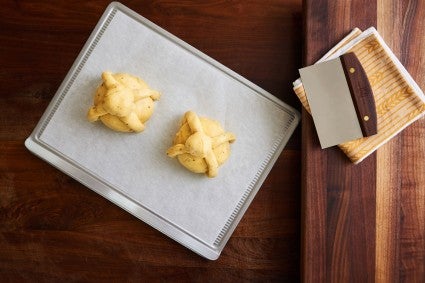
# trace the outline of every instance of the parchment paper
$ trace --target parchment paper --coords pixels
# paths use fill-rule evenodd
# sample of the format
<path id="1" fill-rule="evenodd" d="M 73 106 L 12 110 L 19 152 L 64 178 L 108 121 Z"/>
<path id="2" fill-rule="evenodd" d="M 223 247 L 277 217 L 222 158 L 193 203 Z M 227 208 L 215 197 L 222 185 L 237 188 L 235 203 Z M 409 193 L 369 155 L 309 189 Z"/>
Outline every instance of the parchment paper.
<path id="1" fill-rule="evenodd" d="M 203 241 L 212 244 L 260 169 L 264 169 L 264 162 L 275 150 L 277 141 L 285 135 L 285 127 L 293 115 L 273 101 L 263 96 L 179 45 L 140 22 L 119 11 L 114 16 L 69 89 L 40 136 L 40 140 L 71 159 L 92 174 L 112 185 L 118 190 L 177 226 Z M 93 101 L 94 91 L 101 81 L 100 76 L 104 70 L 129 73 L 141 77 L 153 88 L 161 92 L 163 96 L 156 103 L 156 108 L 143 133 L 136 134 L 118 133 L 106 128 L 101 122 L 91 123 L 86 120 L 86 114 Z M 169 158 L 165 153 L 171 144 L 182 116 L 188 110 L 192 110 L 201 115 L 220 121 L 225 130 L 235 133 L 237 140 L 231 147 L 231 155 L 227 162 L 219 168 L 218 177 L 211 179 L 203 175 L 191 173 L 181 166 L 176 159 Z"/>

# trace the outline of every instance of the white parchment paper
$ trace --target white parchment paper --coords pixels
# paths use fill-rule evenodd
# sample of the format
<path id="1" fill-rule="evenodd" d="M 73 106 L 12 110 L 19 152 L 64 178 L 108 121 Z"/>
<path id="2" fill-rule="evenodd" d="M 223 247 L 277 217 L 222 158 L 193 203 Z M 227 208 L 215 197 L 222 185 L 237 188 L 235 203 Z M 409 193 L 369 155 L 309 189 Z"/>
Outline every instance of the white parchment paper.
<path id="1" fill-rule="evenodd" d="M 140 22 L 119 11 L 114 16 L 69 89 L 40 136 L 41 140 L 129 197 L 199 239 L 209 244 L 213 243 L 250 184 L 269 156 L 276 143 L 285 134 L 285 127 L 293 115 L 285 109 L 196 55 Z M 143 133 L 131 134 L 113 132 L 99 122 L 91 123 L 86 120 L 86 114 L 93 101 L 94 91 L 101 81 L 100 76 L 104 70 L 129 73 L 141 77 L 153 88 L 161 92 L 163 96 L 156 103 L 156 108 Z M 176 159 L 171 159 L 165 154 L 178 128 L 179 121 L 186 110 L 193 110 L 199 115 L 218 120 L 226 130 L 235 133 L 237 140 L 231 147 L 232 153 L 228 160 L 219 170 L 218 176 L 212 179 L 188 171 L 180 165 Z"/>

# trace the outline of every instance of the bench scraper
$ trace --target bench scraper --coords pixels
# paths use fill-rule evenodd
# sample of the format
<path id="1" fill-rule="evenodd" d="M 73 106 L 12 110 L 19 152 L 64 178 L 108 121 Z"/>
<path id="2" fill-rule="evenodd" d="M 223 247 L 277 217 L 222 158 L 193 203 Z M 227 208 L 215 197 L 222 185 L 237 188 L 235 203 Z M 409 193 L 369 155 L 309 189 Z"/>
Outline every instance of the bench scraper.
<path id="1" fill-rule="evenodd" d="M 318 135 L 321 147 L 325 148 L 360 138 L 373 135 L 377 133 L 377 119 L 374 96 L 369 82 L 363 67 L 354 53 L 347 53 L 337 58 L 303 68 L 299 70 L 313 119 Z"/>

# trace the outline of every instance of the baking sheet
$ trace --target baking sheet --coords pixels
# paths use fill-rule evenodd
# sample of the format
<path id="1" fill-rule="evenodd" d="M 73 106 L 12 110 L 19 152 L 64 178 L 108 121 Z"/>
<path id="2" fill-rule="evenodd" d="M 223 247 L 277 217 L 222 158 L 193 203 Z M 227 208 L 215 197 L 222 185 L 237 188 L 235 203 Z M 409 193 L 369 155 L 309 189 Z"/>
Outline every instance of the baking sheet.
<path id="1" fill-rule="evenodd" d="M 231 234 L 270 170 L 299 121 L 299 114 L 292 108 L 207 56 L 115 1 L 109 5 L 42 118 L 26 144 L 30 150 L 95 191 L 194 251 L 210 259 L 217 258 Z M 160 100 L 156 102 L 156 108 L 143 133 L 131 134 L 113 132 L 100 123 L 89 123 L 86 119 L 86 114 L 93 101 L 93 94 L 100 81 L 100 76 L 103 70 L 129 73 L 143 78 L 151 87 L 163 93 Z M 220 167 L 218 176 L 212 179 L 189 172 L 174 159 L 168 158 L 165 152 L 170 147 L 182 116 L 189 109 L 199 114 L 220 121 L 225 130 L 235 133 L 237 140 L 231 147 L 231 156 L 224 165 Z"/>

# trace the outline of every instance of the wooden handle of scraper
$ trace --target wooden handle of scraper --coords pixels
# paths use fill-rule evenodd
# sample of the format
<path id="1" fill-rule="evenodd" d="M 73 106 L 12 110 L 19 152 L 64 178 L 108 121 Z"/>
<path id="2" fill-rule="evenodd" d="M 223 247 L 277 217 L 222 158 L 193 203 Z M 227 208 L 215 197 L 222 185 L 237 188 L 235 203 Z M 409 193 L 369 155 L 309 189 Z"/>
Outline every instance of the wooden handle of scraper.
<path id="1" fill-rule="evenodd" d="M 362 132 L 364 137 L 373 135 L 377 133 L 377 117 L 374 96 L 367 76 L 361 64 L 356 55 L 352 52 L 344 54 L 340 57 L 341 61 L 353 101 Z"/>

